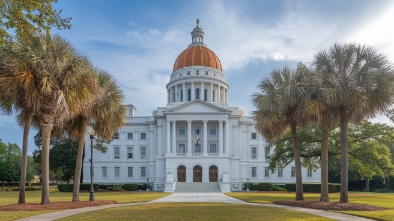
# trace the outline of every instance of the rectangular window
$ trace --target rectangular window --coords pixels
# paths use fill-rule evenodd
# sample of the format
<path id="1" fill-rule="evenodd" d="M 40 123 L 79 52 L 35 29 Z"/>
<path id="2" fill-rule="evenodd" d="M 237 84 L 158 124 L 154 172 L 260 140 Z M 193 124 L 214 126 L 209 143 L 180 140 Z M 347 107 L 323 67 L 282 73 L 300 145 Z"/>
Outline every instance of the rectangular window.
<path id="1" fill-rule="evenodd" d="M 180 93 L 182 94 L 180 94 L 181 100 L 182 103 L 183 101 L 183 91 L 182 89 Z"/>
<path id="2" fill-rule="evenodd" d="M 191 89 L 188 89 L 188 101 L 191 101 Z"/>
<path id="3" fill-rule="evenodd" d="M 307 175 L 307 177 L 312 177 L 313 173 L 312 174 L 312 169 L 310 168 L 308 168 Z"/>
<path id="4" fill-rule="evenodd" d="M 119 133 L 115 133 L 113 139 L 119 139 Z"/>
<path id="5" fill-rule="evenodd" d="M 128 167 L 128 177 L 133 177 L 133 167 Z"/>
<path id="6" fill-rule="evenodd" d="M 146 167 L 141 167 L 141 177 L 146 177 Z"/>
<path id="7" fill-rule="evenodd" d="M 120 167 L 115 167 L 115 177 L 120 177 Z"/>
<path id="8" fill-rule="evenodd" d="M 173 102 L 175 102 L 175 99 L 176 95 L 177 94 L 173 93 Z"/>
<path id="9" fill-rule="evenodd" d="M 216 135 L 216 125 L 209 125 L 209 135 Z"/>
<path id="10" fill-rule="evenodd" d="M 251 177 L 257 177 L 257 167 L 252 167 L 252 170 Z"/>
<path id="11" fill-rule="evenodd" d="M 183 154 L 185 154 L 186 150 L 185 144 L 184 143 L 180 143 L 178 147 L 178 153 Z"/>
<path id="12" fill-rule="evenodd" d="M 146 147 L 140 147 L 140 158 L 142 159 L 146 159 Z"/>
<path id="13" fill-rule="evenodd" d="M 210 143 L 209 149 L 209 153 L 218 153 L 216 143 Z"/>
<path id="14" fill-rule="evenodd" d="M 182 136 L 186 135 L 186 126 L 184 125 L 179 125 L 178 128 L 178 135 Z"/>
<path id="15" fill-rule="evenodd" d="M 132 159 L 133 157 L 133 147 L 127 147 L 127 158 Z"/>
<path id="16" fill-rule="evenodd" d="M 107 177 L 107 167 L 102 167 L 102 175 L 103 179 L 105 177 Z"/>
<path id="17" fill-rule="evenodd" d="M 205 75 L 208 75 L 208 71 L 205 71 Z"/>
<path id="18" fill-rule="evenodd" d="M 269 146 L 265 146 L 264 150 L 265 148 L 265 158 L 267 159 L 270 155 L 270 147 Z"/>
<path id="19" fill-rule="evenodd" d="M 253 159 L 257 159 L 257 147 L 251 147 L 251 158 Z"/>
<path id="20" fill-rule="evenodd" d="M 257 134 L 255 133 L 251 133 L 251 139 L 257 139 Z"/>
<path id="21" fill-rule="evenodd" d="M 291 167 L 291 177 L 295 177 L 296 173 L 295 167 Z"/>
<path id="22" fill-rule="evenodd" d="M 269 177 L 269 167 L 265 167 L 265 177 Z"/>
<path id="23" fill-rule="evenodd" d="M 145 140 L 146 138 L 146 133 L 141 133 L 140 135 L 140 139 Z"/>
<path id="24" fill-rule="evenodd" d="M 283 177 L 283 168 L 278 168 L 278 177 Z"/>
<path id="25" fill-rule="evenodd" d="M 114 158 L 118 159 L 119 157 L 120 159 L 120 147 L 114 147 Z"/>
<path id="26" fill-rule="evenodd" d="M 133 133 L 127 133 L 127 139 L 133 139 Z"/>
<path id="27" fill-rule="evenodd" d="M 212 90 L 212 102 L 215 102 L 215 92 L 216 91 Z"/>
<path id="28" fill-rule="evenodd" d="M 187 71 L 187 75 L 190 75 L 190 71 Z"/>
<path id="29" fill-rule="evenodd" d="M 199 70 L 196 70 L 196 75 L 199 75 Z"/>
<path id="30" fill-rule="evenodd" d="M 195 144 L 195 148 L 194 153 L 198 153 L 199 155 L 201 152 L 201 144 Z"/>
<path id="31" fill-rule="evenodd" d="M 195 90 L 195 99 L 200 99 L 200 90 L 201 89 L 197 88 Z"/>
<path id="32" fill-rule="evenodd" d="M 208 90 L 206 89 L 204 89 L 204 101 L 207 101 L 207 96 Z"/>

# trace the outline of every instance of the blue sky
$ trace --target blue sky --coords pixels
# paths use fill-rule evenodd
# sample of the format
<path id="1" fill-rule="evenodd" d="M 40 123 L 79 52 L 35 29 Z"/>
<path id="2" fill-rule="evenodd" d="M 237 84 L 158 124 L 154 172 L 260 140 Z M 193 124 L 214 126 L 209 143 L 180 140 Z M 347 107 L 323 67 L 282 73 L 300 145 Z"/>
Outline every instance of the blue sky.
<path id="1" fill-rule="evenodd" d="M 137 116 L 148 116 L 155 108 L 166 106 L 166 91 L 165 87 L 169 80 L 175 59 L 191 42 L 190 33 L 195 26 L 196 18 L 200 19 L 200 26 L 205 32 L 204 42 L 216 53 L 221 61 L 226 79 L 230 86 L 229 95 L 229 105 L 239 107 L 249 116 L 253 110 L 250 98 L 260 80 L 269 74 L 271 70 L 285 66 L 294 67 L 299 60 L 307 64 L 313 59 L 313 55 L 337 42 L 352 42 L 369 45 L 383 53 L 394 63 L 394 1 L 388 0 L 297 0 L 242 0 L 172 0 L 164 1 L 132 0 L 59 0 L 55 7 L 63 10 L 62 15 L 66 17 L 72 17 L 72 26 L 71 30 L 51 31 L 60 34 L 71 42 L 75 48 L 85 55 L 98 67 L 111 73 L 117 80 L 125 94 L 125 103 L 137 106 Z M 0 138 L 4 142 L 16 143 L 21 146 L 22 140 L 22 130 L 15 122 L 14 116 L 5 116 L 0 114 Z M 37 131 L 32 130 L 30 137 L 29 154 L 35 149 L 33 138 Z M 373 121 L 390 122 L 385 118 L 380 116 Z"/>

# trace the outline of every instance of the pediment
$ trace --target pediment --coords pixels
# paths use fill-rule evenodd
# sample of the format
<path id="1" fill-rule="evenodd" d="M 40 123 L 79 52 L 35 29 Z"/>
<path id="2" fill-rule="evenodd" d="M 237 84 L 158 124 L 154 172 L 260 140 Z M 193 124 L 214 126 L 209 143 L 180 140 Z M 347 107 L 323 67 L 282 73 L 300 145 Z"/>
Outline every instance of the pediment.
<path id="1" fill-rule="evenodd" d="M 197 114 L 195 113 L 204 114 L 230 114 L 231 112 L 230 110 L 223 108 L 207 102 L 200 100 L 193 100 L 193 101 L 186 103 L 170 109 L 169 109 L 163 113 L 168 114 Z"/>

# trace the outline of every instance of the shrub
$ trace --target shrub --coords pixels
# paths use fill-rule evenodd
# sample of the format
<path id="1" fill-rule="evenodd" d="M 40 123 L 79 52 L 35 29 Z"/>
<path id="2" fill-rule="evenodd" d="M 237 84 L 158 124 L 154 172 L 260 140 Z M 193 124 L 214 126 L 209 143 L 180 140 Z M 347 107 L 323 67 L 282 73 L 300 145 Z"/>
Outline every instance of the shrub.
<path id="1" fill-rule="evenodd" d="M 59 184 L 58 187 L 58 191 L 61 192 L 73 192 L 73 190 L 74 184 Z M 80 191 L 90 191 L 90 184 L 80 184 Z M 93 187 L 94 191 L 97 191 L 99 187 L 99 184 L 93 184 Z"/>
<path id="2" fill-rule="evenodd" d="M 304 183 L 303 186 L 303 191 L 306 192 L 320 193 L 321 191 L 321 184 Z M 340 184 L 328 184 L 328 191 L 329 193 L 336 192 L 340 192 Z M 289 191 L 294 192 L 296 191 L 296 184 L 294 183 L 288 183 L 290 184 L 285 184 L 285 188 Z"/>
<path id="3" fill-rule="evenodd" d="M 101 184 L 99 186 L 100 191 L 101 190 L 107 190 L 108 186 L 109 185 Z"/>
<path id="4" fill-rule="evenodd" d="M 33 187 L 29 188 L 27 187 L 26 186 L 25 191 L 33 191 L 40 190 L 40 188 Z"/>
<path id="5" fill-rule="evenodd" d="M 272 186 L 272 191 L 287 191 L 287 189 L 282 187 L 276 186 Z"/>
<path id="6" fill-rule="evenodd" d="M 122 187 L 116 186 L 114 187 L 107 187 L 107 190 L 110 191 L 123 191 Z"/>
<path id="7" fill-rule="evenodd" d="M 127 191 L 137 191 L 139 186 L 138 185 L 137 183 L 124 183 L 122 186 L 123 189 Z"/>
<path id="8" fill-rule="evenodd" d="M 258 183 L 257 186 L 257 190 L 260 191 L 271 191 L 273 187 L 272 183 Z"/>
<path id="9" fill-rule="evenodd" d="M 89 183 L 81 183 L 80 186 L 80 191 L 87 191 L 89 192 L 91 188 L 91 184 Z M 93 184 L 93 188 L 95 192 L 96 191 L 99 189 L 99 184 Z"/>

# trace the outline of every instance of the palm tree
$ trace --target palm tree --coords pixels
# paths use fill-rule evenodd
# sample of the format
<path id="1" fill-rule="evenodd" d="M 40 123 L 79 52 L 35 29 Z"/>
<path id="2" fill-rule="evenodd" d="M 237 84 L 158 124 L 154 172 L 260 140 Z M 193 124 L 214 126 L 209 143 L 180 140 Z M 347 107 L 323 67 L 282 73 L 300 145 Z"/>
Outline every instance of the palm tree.
<path id="1" fill-rule="evenodd" d="M 328 187 L 328 147 L 329 131 L 334 128 L 337 124 L 338 119 L 336 109 L 324 102 L 323 94 L 320 89 L 327 83 L 322 76 L 317 73 L 309 80 L 310 85 L 308 88 L 308 98 L 305 103 L 305 113 L 312 118 L 311 120 L 319 125 L 322 131 L 321 152 L 321 193 L 320 202 L 329 202 Z"/>
<path id="2" fill-rule="evenodd" d="M 297 133 L 297 127 L 305 124 L 305 117 L 303 116 L 302 109 L 306 100 L 305 88 L 303 87 L 307 70 L 305 66 L 300 63 L 295 71 L 285 67 L 281 70 L 273 70 L 269 78 L 262 80 L 258 87 L 261 91 L 260 93 L 255 93 L 253 96 L 253 103 L 258 109 L 252 113 L 256 123 L 256 128 L 269 142 L 273 141 L 280 136 L 290 127 L 292 136 L 292 143 L 296 172 L 296 196 L 295 200 L 304 200 L 303 193 L 301 168 L 300 151 Z"/>
<path id="3" fill-rule="evenodd" d="M 108 139 L 112 138 L 115 131 L 125 124 L 126 116 L 126 108 L 123 104 L 124 96 L 119 87 L 111 76 L 111 75 L 101 71 L 97 71 L 97 76 L 95 76 L 98 80 L 99 89 L 92 101 L 92 105 L 85 109 L 67 123 L 66 130 L 68 130 L 70 135 L 78 137 L 78 149 L 77 153 L 74 180 L 73 196 L 72 201 L 79 201 L 79 193 L 83 151 L 85 139 L 88 123 L 90 122 L 95 129 L 97 135 L 104 139 Z"/>
<path id="4" fill-rule="evenodd" d="M 24 106 L 23 103 L 14 106 L 22 109 L 23 107 L 32 108 L 25 115 L 29 113 L 33 113 L 42 132 L 42 196 L 41 203 L 45 204 L 49 203 L 49 143 L 52 129 L 54 125 L 61 126 L 66 118 L 73 116 L 86 106 L 82 103 L 89 103 L 97 86 L 97 82 L 93 81 L 89 78 L 85 77 L 91 67 L 90 62 L 84 57 L 78 54 L 68 41 L 57 35 L 53 36 L 41 34 L 36 34 L 31 37 L 19 42 L 12 43 L 5 56 L 7 59 L 5 63 L 10 71 L 6 72 L 14 77 L 6 77 L 2 78 L 2 85 L 12 85 L 14 79 L 20 79 L 20 85 L 9 86 L 9 92 L 22 93 L 20 89 L 27 85 L 33 85 L 33 94 L 25 92 L 22 97 L 31 104 Z"/>
<path id="5" fill-rule="evenodd" d="M 341 187 L 340 202 L 348 202 L 348 140 L 347 135 L 348 125 L 350 121 L 358 121 L 365 118 L 374 116 L 377 112 L 386 110 L 394 100 L 393 79 L 393 71 L 389 65 L 385 56 L 376 52 L 372 47 L 352 44 L 335 44 L 326 51 L 322 51 L 316 54 L 313 63 L 317 71 L 321 72 L 322 76 L 328 82 L 321 89 L 324 98 L 324 102 L 338 110 L 341 135 Z"/>

